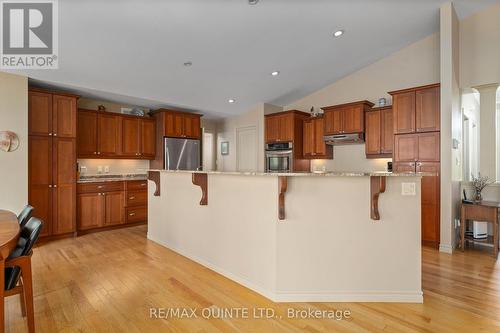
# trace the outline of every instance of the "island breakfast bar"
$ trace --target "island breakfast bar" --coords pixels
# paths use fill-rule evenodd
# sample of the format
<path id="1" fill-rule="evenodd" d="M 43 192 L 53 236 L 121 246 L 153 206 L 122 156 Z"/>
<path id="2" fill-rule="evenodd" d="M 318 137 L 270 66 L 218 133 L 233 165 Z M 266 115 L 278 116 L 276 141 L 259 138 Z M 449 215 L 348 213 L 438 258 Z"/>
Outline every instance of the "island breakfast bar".
<path id="1" fill-rule="evenodd" d="M 354 301 L 393 302 L 422 302 L 421 273 L 420 180 L 425 174 L 361 173 L 351 172 L 311 173 L 207 172 L 151 170 L 149 174 L 148 191 L 148 238 L 221 274 L 277 302 L 350 302 Z"/>

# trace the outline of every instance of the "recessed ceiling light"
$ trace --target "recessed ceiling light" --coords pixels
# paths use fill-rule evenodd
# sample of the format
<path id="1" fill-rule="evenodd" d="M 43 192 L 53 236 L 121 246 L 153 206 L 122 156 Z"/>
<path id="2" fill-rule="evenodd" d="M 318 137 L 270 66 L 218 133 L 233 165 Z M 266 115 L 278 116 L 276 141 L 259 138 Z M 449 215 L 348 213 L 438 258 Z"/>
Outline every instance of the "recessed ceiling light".
<path id="1" fill-rule="evenodd" d="M 191 61 L 187 61 L 186 63 L 185 61 L 183 65 L 187 67 L 188 67 L 192 66 L 192 62 Z"/>
<path id="2" fill-rule="evenodd" d="M 270 74 L 273 76 L 277 76 L 281 73 L 278 71 L 274 71 Z"/>
<path id="3" fill-rule="evenodd" d="M 259 1 L 260 0 L 248 0 L 249 5 L 256 5 Z"/>
<path id="4" fill-rule="evenodd" d="M 235 100 L 233 99 L 229 99 L 228 102 L 231 103 L 235 103 Z"/>
<path id="5" fill-rule="evenodd" d="M 333 37 L 339 37 L 343 35 L 344 34 L 344 30 L 338 30 L 336 31 L 335 31 L 333 35 L 335 36 Z"/>

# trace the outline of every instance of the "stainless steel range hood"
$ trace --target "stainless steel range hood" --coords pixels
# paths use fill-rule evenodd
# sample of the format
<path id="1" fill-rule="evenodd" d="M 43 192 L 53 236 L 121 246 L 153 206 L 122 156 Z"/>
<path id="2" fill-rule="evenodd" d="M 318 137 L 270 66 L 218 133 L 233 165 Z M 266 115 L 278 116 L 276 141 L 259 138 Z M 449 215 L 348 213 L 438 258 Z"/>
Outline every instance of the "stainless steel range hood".
<path id="1" fill-rule="evenodd" d="M 341 134 L 324 136 L 324 142 L 328 145 L 341 145 L 356 144 L 360 144 L 364 143 L 364 134 L 362 133 L 352 133 L 350 134 Z"/>

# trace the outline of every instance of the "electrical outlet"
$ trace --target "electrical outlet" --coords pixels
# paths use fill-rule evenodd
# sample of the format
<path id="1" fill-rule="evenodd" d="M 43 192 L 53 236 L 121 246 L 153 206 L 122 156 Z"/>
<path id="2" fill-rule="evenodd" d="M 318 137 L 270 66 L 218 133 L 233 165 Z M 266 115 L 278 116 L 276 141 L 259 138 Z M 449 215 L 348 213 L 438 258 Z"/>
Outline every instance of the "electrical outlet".
<path id="1" fill-rule="evenodd" d="M 401 194 L 404 196 L 412 196 L 416 195 L 416 184 L 414 183 L 402 183 L 402 187 Z"/>
<path id="2" fill-rule="evenodd" d="M 87 172 L 87 167 L 85 166 L 80 166 L 80 172 L 83 174 Z"/>
<path id="3" fill-rule="evenodd" d="M 104 166 L 104 171 L 105 173 L 109 173 L 110 169 L 109 166 Z"/>
<path id="4" fill-rule="evenodd" d="M 102 166 L 98 166 L 97 168 L 97 172 L 100 173 L 104 172 L 103 171 L 103 167 Z"/>

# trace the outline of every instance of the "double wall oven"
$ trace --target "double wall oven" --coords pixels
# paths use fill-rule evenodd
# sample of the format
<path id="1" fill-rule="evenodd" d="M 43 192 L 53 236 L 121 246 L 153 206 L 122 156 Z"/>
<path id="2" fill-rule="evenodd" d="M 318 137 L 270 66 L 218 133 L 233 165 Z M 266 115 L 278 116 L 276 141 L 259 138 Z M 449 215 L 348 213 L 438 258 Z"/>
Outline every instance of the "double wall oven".
<path id="1" fill-rule="evenodd" d="M 266 172 L 273 172 L 278 173 L 285 172 L 289 172 L 293 170 L 293 146 L 292 142 L 280 142 L 278 143 L 272 143 L 266 144 L 265 150 L 266 168 Z"/>

